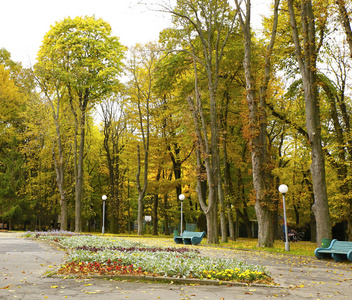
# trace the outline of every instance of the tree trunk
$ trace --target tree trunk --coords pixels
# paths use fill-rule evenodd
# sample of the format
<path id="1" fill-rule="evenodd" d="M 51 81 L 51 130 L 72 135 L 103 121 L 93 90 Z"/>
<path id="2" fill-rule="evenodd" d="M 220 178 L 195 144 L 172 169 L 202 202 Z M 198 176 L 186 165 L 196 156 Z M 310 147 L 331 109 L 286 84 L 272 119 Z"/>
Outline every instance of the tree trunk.
<path id="1" fill-rule="evenodd" d="M 226 220 L 226 212 L 225 199 L 222 187 L 222 183 L 221 176 L 219 173 L 218 182 L 218 190 L 219 198 L 220 212 L 221 238 L 221 242 L 223 243 L 227 243 L 228 241 L 228 228 Z"/>
<path id="2" fill-rule="evenodd" d="M 133 87 L 135 90 L 137 103 L 139 122 L 139 130 L 141 135 L 144 155 L 143 185 L 141 185 L 140 180 L 141 167 L 140 146 L 137 145 L 138 170 L 136 176 L 136 182 L 138 193 L 138 215 L 137 219 L 138 223 L 138 235 L 143 235 L 143 225 L 144 199 L 148 184 L 149 147 L 150 131 L 150 103 L 152 99 L 152 90 L 156 57 L 156 52 L 152 45 L 147 51 L 143 50 L 137 48 L 133 50 L 139 53 L 133 53 L 133 58 L 131 62 L 131 68 L 130 70 L 133 76 Z M 143 65 L 147 72 L 146 78 L 141 78 L 138 69 L 137 60 L 141 60 L 138 62 Z M 140 54 L 142 58 L 137 58 Z M 143 87 L 145 83 L 147 87 Z"/>
<path id="3" fill-rule="evenodd" d="M 80 126 L 81 124 L 80 133 L 80 139 L 78 157 L 77 169 L 76 192 L 76 205 L 75 212 L 76 216 L 75 221 L 75 232 L 81 232 L 82 230 L 81 208 L 81 204 L 83 195 L 83 162 L 84 154 L 85 132 L 85 111 L 84 114 L 82 113 L 81 121 Z"/>
<path id="4" fill-rule="evenodd" d="M 317 243 L 320 247 L 322 238 L 327 238 L 331 239 L 332 235 L 332 230 L 329 212 L 326 184 L 324 155 L 322 147 L 320 123 L 320 112 L 318 98 L 316 74 L 316 61 L 317 51 L 315 43 L 315 21 L 311 1 L 302 1 L 302 9 L 301 13 L 304 54 L 301 53 L 301 48 L 292 0 L 288 0 L 288 5 L 293 36 L 295 47 L 296 57 L 302 77 L 305 101 L 306 117 L 306 125 L 309 138 L 309 142 L 311 146 L 311 153 L 312 163 L 310 168 L 311 170 L 313 185 L 313 189 L 315 200 L 312 208 L 316 219 L 317 233 Z"/>
<path id="5" fill-rule="evenodd" d="M 217 244 L 219 243 L 218 236 L 218 224 L 217 220 L 218 216 L 216 206 L 212 206 L 207 208 L 209 209 L 205 212 L 207 225 L 207 234 L 208 244 Z"/>
<path id="6" fill-rule="evenodd" d="M 138 193 L 138 212 L 137 219 L 138 225 L 137 234 L 139 235 L 143 235 L 143 220 L 144 204 L 143 202 L 147 186 L 146 180 L 143 187 L 144 188 L 141 188 L 140 183 L 140 173 L 141 169 L 140 152 L 140 148 L 138 144 L 137 146 L 137 158 L 138 168 L 136 177 Z"/>
<path id="7" fill-rule="evenodd" d="M 60 215 L 60 230 L 66 231 L 67 229 L 68 220 L 67 209 L 67 203 L 66 194 L 64 189 L 60 188 L 59 187 L 59 191 L 61 189 L 60 194 L 60 202 L 61 206 Z"/>
<path id="8" fill-rule="evenodd" d="M 57 138 L 58 138 L 58 147 L 59 157 L 57 160 L 56 156 L 54 146 L 52 151 L 54 164 L 56 172 L 56 180 L 60 196 L 60 208 L 61 206 L 60 213 L 60 230 L 67 230 L 68 215 L 67 214 L 67 205 L 66 192 L 64 186 L 64 176 L 63 155 L 63 151 L 61 141 L 61 136 L 58 132 Z M 58 131 L 58 127 L 57 130 Z"/>
<path id="9" fill-rule="evenodd" d="M 345 4 L 345 0 L 336 0 L 337 5 L 338 5 L 340 17 L 340 19 L 345 31 L 346 37 L 350 50 L 350 56 L 352 59 L 352 32 L 350 24 L 350 20 L 349 15 L 346 8 Z"/>
<path id="10" fill-rule="evenodd" d="M 124 220 L 123 213 L 123 209 L 121 209 L 120 192 L 122 188 L 121 185 L 120 155 L 122 151 L 123 146 L 120 146 L 120 138 L 125 128 L 124 120 L 121 120 L 121 112 L 112 100 L 112 102 L 107 102 L 101 105 L 101 109 L 103 114 L 103 119 L 104 125 L 103 129 L 104 135 L 104 139 L 103 143 L 106 155 L 109 173 L 109 189 L 110 199 L 109 204 L 110 209 L 111 231 L 114 233 L 119 233 L 121 229 L 121 225 Z"/>
<path id="11" fill-rule="evenodd" d="M 219 146 L 219 124 L 217 100 L 217 91 L 219 76 L 219 70 L 226 43 L 233 32 L 235 17 L 228 13 L 228 1 L 177 1 L 177 9 L 170 9 L 169 12 L 173 14 L 176 19 L 182 19 L 185 34 L 188 34 L 189 44 L 193 58 L 195 81 L 195 106 L 190 97 L 188 97 L 190 108 L 193 113 L 193 117 L 197 138 L 198 145 L 204 161 L 200 161 L 200 155 L 197 159 L 198 172 L 203 172 L 199 169 L 204 165 L 206 170 L 206 174 L 208 186 L 208 203 L 206 204 L 204 195 L 198 194 L 198 198 L 202 209 L 206 215 L 208 228 L 208 242 L 213 243 L 218 243 L 217 221 L 217 215 L 218 201 L 220 202 L 222 239 L 227 241 L 227 228 L 225 220 L 224 197 L 221 174 Z M 202 105 L 206 101 L 201 99 L 199 92 L 197 69 L 197 62 L 200 62 L 204 67 L 206 75 L 209 95 L 207 104 L 210 108 L 207 114 L 203 113 Z M 201 51 L 196 51 L 194 45 L 195 37 L 199 40 L 201 47 Z M 204 183 L 204 179 L 199 179 L 197 187 L 198 193 L 202 192 L 202 183 Z"/>
<path id="12" fill-rule="evenodd" d="M 339 9 L 340 19 L 345 31 L 347 41 L 349 46 L 350 52 L 350 56 L 352 59 L 352 33 L 350 21 L 350 17 L 347 11 L 346 7 L 345 0 L 336 0 L 336 4 L 337 4 Z M 346 196 L 348 197 L 347 208 L 348 209 L 347 214 L 347 222 L 348 226 L 347 231 L 348 240 L 352 242 L 352 201 L 351 197 Z M 342 99 L 340 107 L 341 107 L 344 122 L 346 127 L 346 131 L 350 134 L 351 130 L 350 125 L 349 115 L 346 111 L 346 107 L 344 101 L 344 96 L 342 93 Z M 348 151 L 351 156 L 351 141 L 349 139 Z M 348 195 L 348 190 L 345 189 L 345 194 Z M 343 186 L 348 185 L 345 180 Z"/>
<path id="13" fill-rule="evenodd" d="M 156 192 L 156 194 L 154 194 L 153 217 L 153 235 L 158 235 L 158 210 L 159 196 Z"/>
<path id="14" fill-rule="evenodd" d="M 153 224 L 153 235 L 158 235 L 158 214 L 159 196 L 159 189 L 156 189 L 155 193 L 154 191 L 153 212 L 152 220 Z M 161 177 L 162 168 L 159 165 L 158 171 L 156 177 L 156 181 L 159 182 Z"/>
<path id="15" fill-rule="evenodd" d="M 227 141 L 228 137 L 227 133 L 229 129 L 228 126 L 228 110 L 230 98 L 227 90 L 224 95 L 222 105 L 224 108 L 220 117 L 221 123 L 222 140 L 223 150 L 223 163 L 224 191 L 226 199 L 226 206 L 228 214 L 228 227 L 231 240 L 236 240 L 234 225 L 231 206 L 230 199 L 233 199 L 234 192 L 231 178 L 230 165 L 228 158 Z M 226 242 L 226 235 L 225 238 L 222 238 L 222 242 Z M 222 226 L 226 227 L 226 223 Z"/>
<path id="16" fill-rule="evenodd" d="M 232 212 L 231 205 L 228 201 L 227 205 L 228 223 L 229 233 L 229 237 L 230 239 L 235 241 L 237 237 L 235 231 L 234 222 Z"/>
<path id="17" fill-rule="evenodd" d="M 65 176 L 64 159 L 63 157 L 64 151 L 62 143 L 60 125 L 60 113 L 62 104 L 61 103 L 62 96 L 59 91 L 58 87 L 56 90 L 57 91 L 56 98 L 56 109 L 52 98 L 45 83 L 43 84 L 36 76 L 36 79 L 48 100 L 52 110 L 52 114 L 55 126 L 57 145 L 58 156 L 56 155 L 55 148 L 55 143 L 53 140 L 53 147 L 52 151 L 53 159 L 54 164 L 56 173 L 56 181 L 58 188 L 60 196 L 60 230 L 67 230 L 68 220 L 67 203 L 65 187 Z"/>
<path id="18" fill-rule="evenodd" d="M 218 237 L 217 214 L 217 186 L 214 180 L 213 170 L 211 167 L 211 162 L 209 156 L 204 158 L 204 164 L 203 166 L 202 159 L 203 161 L 201 152 L 197 149 L 197 189 L 198 199 L 202 210 L 205 214 L 207 222 L 207 235 L 208 243 L 216 244 L 219 243 Z M 209 151 L 205 150 L 199 127 L 198 120 L 198 115 L 199 111 L 196 110 L 194 104 L 189 97 L 188 102 L 193 112 L 193 119 L 198 139 L 199 147 L 201 149 L 203 145 L 202 153 L 209 153 Z M 197 107 L 201 109 L 201 104 L 198 98 L 198 93 L 196 93 Z M 208 191 L 204 190 L 204 186 L 206 182 L 207 184 Z M 208 204 L 206 201 L 206 195 L 208 195 Z M 204 119 L 204 115 L 201 112 L 200 114 Z M 203 127 L 203 131 L 207 130 Z"/>
<path id="19" fill-rule="evenodd" d="M 169 216 L 167 211 L 169 207 L 168 202 L 168 196 L 166 193 L 163 198 L 164 200 L 164 223 L 165 221 L 164 225 L 165 229 L 163 233 L 166 235 L 169 235 L 170 231 L 169 230 Z"/>
<path id="20" fill-rule="evenodd" d="M 257 99 L 255 82 L 252 73 L 251 50 L 251 29 L 250 22 L 251 2 L 248 0 L 246 4 L 246 17 L 245 22 L 240 16 L 240 22 L 244 36 L 245 49 L 244 58 L 244 66 L 246 83 L 248 110 L 249 108 L 249 122 L 250 144 L 252 160 L 253 180 L 253 184 L 256 195 L 255 209 L 258 222 L 258 247 L 272 247 L 274 242 L 273 217 L 270 195 L 268 192 L 273 187 L 270 187 L 271 178 L 268 163 L 269 158 L 267 153 L 266 126 L 266 93 L 268 84 L 270 77 L 270 58 L 276 35 L 276 31 L 278 16 L 278 9 L 279 1 L 275 0 L 274 13 L 274 20 L 270 43 L 268 46 L 265 58 L 265 73 L 264 80 L 260 89 L 259 100 Z M 238 1 L 235 2 L 239 10 L 240 8 Z"/>

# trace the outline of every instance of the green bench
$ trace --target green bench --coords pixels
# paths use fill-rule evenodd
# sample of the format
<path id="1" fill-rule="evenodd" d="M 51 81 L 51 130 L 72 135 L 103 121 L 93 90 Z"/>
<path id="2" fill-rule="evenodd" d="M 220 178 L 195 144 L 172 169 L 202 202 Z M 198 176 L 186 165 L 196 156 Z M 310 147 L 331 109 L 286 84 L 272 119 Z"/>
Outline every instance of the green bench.
<path id="1" fill-rule="evenodd" d="M 205 235 L 205 231 L 201 232 L 195 232 L 187 231 L 185 230 L 181 236 L 174 236 L 174 241 L 178 244 L 183 244 L 181 243 L 187 244 L 191 244 L 196 245 L 201 243 L 202 239 Z"/>
<path id="2" fill-rule="evenodd" d="M 333 239 L 335 240 L 332 240 L 328 248 L 319 248 L 315 249 L 314 253 L 315 255 L 318 259 L 322 259 L 331 257 L 337 262 L 347 259 L 351 260 L 352 262 L 352 242 L 346 241 L 338 241 L 337 239 Z"/>

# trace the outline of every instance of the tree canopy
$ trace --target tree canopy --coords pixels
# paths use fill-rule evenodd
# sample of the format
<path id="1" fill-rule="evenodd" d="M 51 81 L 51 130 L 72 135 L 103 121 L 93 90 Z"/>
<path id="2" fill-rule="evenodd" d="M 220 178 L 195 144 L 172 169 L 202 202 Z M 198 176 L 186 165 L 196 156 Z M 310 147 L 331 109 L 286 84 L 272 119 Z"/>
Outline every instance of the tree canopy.
<path id="1" fill-rule="evenodd" d="M 181 217 L 187 229 L 206 231 L 209 243 L 216 243 L 241 236 L 258 237 L 258 247 L 272 246 L 282 233 L 283 217 L 282 198 L 277 188 L 282 183 L 287 184 L 286 205 L 289 225 L 305 232 L 305 238 L 320 243 L 322 238 L 352 239 L 352 186 L 350 165 L 352 152 L 350 66 L 351 54 L 349 21 L 350 1 L 289 0 L 273 1 L 272 14 L 263 20 L 263 30 L 253 29 L 251 15 L 251 2 L 218 0 L 206 1 L 181 0 L 173 6 L 160 5 L 157 11 L 172 14 L 172 25 L 160 31 L 160 41 L 137 45 L 128 49 L 121 44 L 106 21 L 89 16 L 64 19 L 54 24 L 45 35 L 33 70 L 23 68 L 21 64 L 11 60 L 11 54 L 3 48 L 0 52 L 0 221 L 19 229 L 42 229 L 57 228 L 81 231 L 100 231 L 102 226 L 102 195 L 107 195 L 106 206 L 107 231 L 170 234 L 180 229 Z M 183 215 L 180 214 L 179 194 L 184 194 Z"/>

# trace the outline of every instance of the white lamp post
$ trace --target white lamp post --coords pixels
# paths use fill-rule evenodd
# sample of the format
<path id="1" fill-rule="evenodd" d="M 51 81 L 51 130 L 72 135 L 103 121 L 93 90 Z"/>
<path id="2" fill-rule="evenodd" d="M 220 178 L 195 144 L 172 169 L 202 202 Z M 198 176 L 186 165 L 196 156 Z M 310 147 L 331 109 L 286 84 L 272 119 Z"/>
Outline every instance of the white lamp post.
<path id="1" fill-rule="evenodd" d="M 182 235 L 183 225 L 183 201 L 185 198 L 186 197 L 182 194 L 179 195 L 179 199 L 181 202 L 181 220 L 180 231 L 180 235 Z"/>
<path id="2" fill-rule="evenodd" d="M 103 218 L 102 231 L 103 236 L 105 232 L 105 202 L 107 198 L 107 196 L 105 195 L 102 196 L 103 204 Z"/>
<path id="3" fill-rule="evenodd" d="M 283 194 L 283 203 L 284 219 L 285 237 L 285 249 L 286 251 L 290 251 L 290 247 L 288 239 L 288 235 L 287 220 L 286 213 L 285 196 L 286 192 L 287 194 L 288 188 L 285 184 L 283 184 L 279 186 L 279 192 Z"/>

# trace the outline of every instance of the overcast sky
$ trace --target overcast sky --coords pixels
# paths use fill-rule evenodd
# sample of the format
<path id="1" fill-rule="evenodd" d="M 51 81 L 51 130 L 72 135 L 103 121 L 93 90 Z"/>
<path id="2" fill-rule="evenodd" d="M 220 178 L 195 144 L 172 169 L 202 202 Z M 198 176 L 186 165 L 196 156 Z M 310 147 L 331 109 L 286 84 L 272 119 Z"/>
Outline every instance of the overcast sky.
<path id="1" fill-rule="evenodd" d="M 50 0 L 0 0 L 0 10 L 1 14 L 0 19 L 0 48 L 4 48 L 10 52 L 13 60 L 22 62 L 24 67 L 28 67 L 35 63 L 36 55 L 42 42 L 44 35 L 49 31 L 51 26 L 69 16 L 73 18 L 77 16 L 90 16 L 95 15 L 96 18 L 101 18 L 111 24 L 113 35 L 119 37 L 122 44 L 130 47 L 136 43 L 145 43 L 151 41 L 157 41 L 159 32 L 170 25 L 170 16 L 166 14 L 151 11 L 145 6 L 138 3 L 143 2 L 155 3 L 166 0 Z M 252 0 L 253 9 L 260 13 L 267 10 L 268 6 L 272 1 L 268 0 Z"/>

